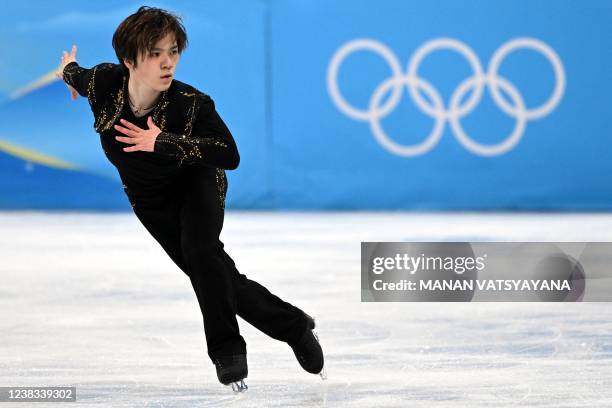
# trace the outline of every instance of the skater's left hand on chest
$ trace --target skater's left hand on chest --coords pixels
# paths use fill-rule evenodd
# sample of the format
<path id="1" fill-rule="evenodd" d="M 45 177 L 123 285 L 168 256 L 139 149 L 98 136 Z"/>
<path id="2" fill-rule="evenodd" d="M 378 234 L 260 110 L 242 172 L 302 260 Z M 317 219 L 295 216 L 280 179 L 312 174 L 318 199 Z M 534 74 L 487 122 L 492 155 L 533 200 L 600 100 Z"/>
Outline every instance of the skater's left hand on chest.
<path id="1" fill-rule="evenodd" d="M 147 120 L 148 129 L 142 129 L 128 121 L 120 118 L 120 122 L 125 126 L 118 125 L 114 125 L 115 129 L 126 136 L 115 136 L 116 140 L 128 144 L 133 145 L 122 149 L 126 152 L 143 151 L 150 152 L 154 152 L 155 141 L 157 137 L 162 131 L 155 125 L 150 115 Z"/>

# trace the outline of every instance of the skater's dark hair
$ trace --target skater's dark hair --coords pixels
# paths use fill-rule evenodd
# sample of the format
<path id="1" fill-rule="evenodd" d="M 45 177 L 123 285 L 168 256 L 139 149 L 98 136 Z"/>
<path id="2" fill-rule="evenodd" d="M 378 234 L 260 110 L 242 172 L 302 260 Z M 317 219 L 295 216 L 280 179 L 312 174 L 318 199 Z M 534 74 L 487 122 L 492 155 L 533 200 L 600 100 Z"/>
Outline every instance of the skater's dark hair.
<path id="1" fill-rule="evenodd" d="M 186 32 L 180 17 L 160 8 L 142 6 L 133 14 L 124 19 L 119 25 L 114 34 L 112 40 L 112 45 L 119 61 L 125 70 L 128 70 L 124 63 L 125 59 L 137 66 L 138 57 L 148 55 L 152 50 L 155 44 L 166 35 L 170 33 L 175 35 L 179 55 L 187 46 L 188 42 Z"/>

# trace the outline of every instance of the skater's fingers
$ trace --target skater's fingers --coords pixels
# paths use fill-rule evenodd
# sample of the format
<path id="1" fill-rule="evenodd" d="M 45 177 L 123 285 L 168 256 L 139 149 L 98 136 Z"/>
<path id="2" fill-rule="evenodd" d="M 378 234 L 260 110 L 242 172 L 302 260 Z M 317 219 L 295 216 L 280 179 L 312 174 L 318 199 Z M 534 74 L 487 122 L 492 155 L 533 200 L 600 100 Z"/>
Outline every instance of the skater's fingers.
<path id="1" fill-rule="evenodd" d="M 70 93 L 71 97 L 72 100 L 76 100 L 78 95 L 76 90 L 71 86 L 67 84 L 66 85 Z"/>
<path id="2" fill-rule="evenodd" d="M 76 45 L 73 45 L 73 46 L 71 50 L 70 57 L 74 59 L 76 58 L 76 53 L 77 49 Z"/>
<path id="3" fill-rule="evenodd" d="M 130 122 L 124 119 L 120 119 L 120 121 L 124 126 L 137 132 L 140 131 L 144 130 L 142 129 Z"/>
<path id="4" fill-rule="evenodd" d="M 116 136 L 115 139 L 121 142 L 131 144 L 137 144 L 137 141 L 133 138 L 122 136 Z"/>
<path id="5" fill-rule="evenodd" d="M 63 71 L 65 66 L 64 66 L 63 62 L 60 61 L 60 63 L 55 73 L 58 78 L 63 78 Z"/>
<path id="6" fill-rule="evenodd" d="M 119 125 L 114 125 L 115 129 L 124 134 L 131 137 L 135 137 L 137 136 L 137 132 L 134 131 Z"/>
<path id="7" fill-rule="evenodd" d="M 154 123 L 152 118 L 150 115 L 147 120 L 147 124 L 150 130 L 151 129 L 159 129 L 155 123 Z"/>
<path id="8" fill-rule="evenodd" d="M 123 151 L 128 152 L 132 152 L 140 150 L 140 146 L 134 145 L 136 146 L 132 146 L 124 148 L 123 147 Z"/>

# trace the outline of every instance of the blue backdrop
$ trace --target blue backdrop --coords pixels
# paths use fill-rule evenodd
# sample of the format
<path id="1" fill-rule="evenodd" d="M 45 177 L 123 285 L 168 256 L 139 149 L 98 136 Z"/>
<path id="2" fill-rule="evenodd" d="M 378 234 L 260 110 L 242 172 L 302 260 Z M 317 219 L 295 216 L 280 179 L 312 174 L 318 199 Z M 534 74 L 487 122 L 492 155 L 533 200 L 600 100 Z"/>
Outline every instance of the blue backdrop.
<path id="1" fill-rule="evenodd" d="M 210 94 L 237 141 L 242 159 L 239 169 L 229 173 L 228 208 L 339 209 L 612 209 L 610 126 L 607 119 L 612 91 L 611 3 L 605 0 L 584 2 L 566 1 L 464 0 L 411 1 L 389 0 L 372 1 L 236 0 L 230 5 L 223 1 L 147 3 L 182 15 L 191 42 L 177 69 L 177 78 Z M 137 9 L 140 3 L 111 1 L 100 4 L 64 1 L 57 3 L 2 3 L 5 22 L 0 28 L 0 36 L 5 54 L 0 67 L 0 208 L 130 209 L 114 168 L 104 159 L 85 98 L 71 103 L 65 86 L 50 75 L 59 62 L 60 52 L 77 43 L 79 64 L 89 67 L 103 61 L 116 62 L 110 39 L 120 21 Z"/>

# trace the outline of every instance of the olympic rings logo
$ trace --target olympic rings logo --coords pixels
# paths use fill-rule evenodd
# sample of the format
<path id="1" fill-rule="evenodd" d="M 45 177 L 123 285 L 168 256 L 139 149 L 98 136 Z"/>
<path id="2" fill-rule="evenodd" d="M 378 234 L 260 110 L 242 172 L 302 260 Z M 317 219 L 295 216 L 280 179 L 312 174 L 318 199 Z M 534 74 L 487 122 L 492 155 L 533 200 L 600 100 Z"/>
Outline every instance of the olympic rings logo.
<path id="1" fill-rule="evenodd" d="M 405 75 L 397 58 L 387 46 L 375 40 L 369 39 L 355 39 L 345 44 L 336 51 L 332 58 L 327 70 L 327 83 L 328 91 L 334 103 L 344 114 L 356 120 L 369 122 L 371 131 L 382 146 L 394 154 L 409 157 L 421 155 L 432 149 L 442 136 L 445 124 L 448 120 L 454 135 L 464 147 L 475 154 L 483 156 L 494 156 L 506 153 L 520 141 L 525 130 L 527 121 L 539 119 L 547 115 L 559 104 L 565 90 L 565 72 L 560 58 L 552 48 L 538 39 L 524 37 L 510 40 L 499 47 L 492 56 L 486 72 L 484 72 L 479 59 L 471 48 L 462 42 L 451 38 L 439 38 L 428 41 L 415 51 L 409 61 Z M 521 94 L 509 80 L 499 75 L 499 68 L 505 58 L 512 52 L 521 48 L 534 50 L 542 54 L 552 66 L 555 78 L 555 87 L 549 99 L 539 107 L 527 108 Z M 350 105 L 340 93 L 337 78 L 339 69 L 344 59 L 352 53 L 361 50 L 370 51 L 385 59 L 393 75 L 380 83 L 371 96 L 367 110 L 360 110 Z M 469 137 L 459 121 L 471 112 L 480 101 L 486 85 L 493 100 L 502 111 L 515 119 L 514 129 L 504 140 L 496 144 L 482 144 Z M 446 107 L 439 93 L 433 85 L 419 75 L 418 70 L 420 65 L 429 54 L 444 49 L 456 51 L 466 59 L 474 74 L 462 81 L 453 92 L 449 103 Z M 412 145 L 403 145 L 396 142 L 387 135 L 381 125 L 381 119 L 388 115 L 398 104 L 402 96 L 405 85 L 412 99 L 420 111 L 434 119 L 433 129 L 427 137 L 420 143 Z M 390 98 L 382 105 L 383 97 L 391 90 Z M 502 89 L 511 100 L 510 104 L 501 94 Z M 462 103 L 465 96 L 471 90 L 471 95 Z M 423 97 L 423 93 L 428 97 L 429 101 Z"/>

